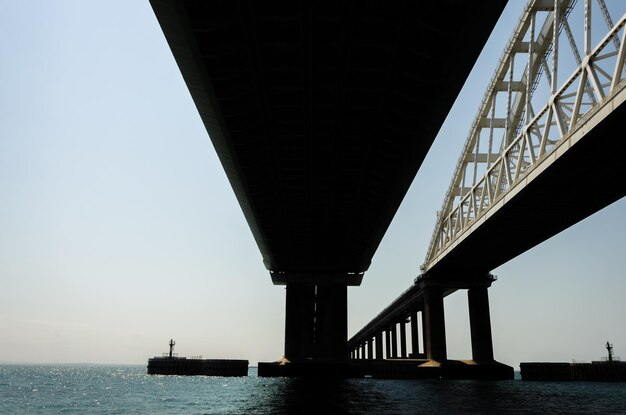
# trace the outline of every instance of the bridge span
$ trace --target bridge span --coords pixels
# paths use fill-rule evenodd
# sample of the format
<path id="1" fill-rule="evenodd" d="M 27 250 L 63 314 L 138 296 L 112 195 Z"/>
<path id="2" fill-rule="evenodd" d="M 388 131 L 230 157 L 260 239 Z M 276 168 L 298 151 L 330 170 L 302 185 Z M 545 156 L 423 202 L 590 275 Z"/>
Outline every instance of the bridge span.
<path id="1" fill-rule="evenodd" d="M 412 286 L 348 341 L 354 358 L 422 358 L 438 362 L 447 361 L 443 297 L 459 289 L 468 289 L 473 362 L 494 362 L 487 290 L 494 280 L 490 271 L 626 195 L 623 154 L 626 149 L 624 126 L 626 118 L 626 94 L 625 47 L 626 3 L 610 9 L 603 0 L 530 1 L 496 69 L 473 124 L 436 223 L 432 239 L 421 273 Z M 406 323 L 410 323 L 412 354 L 407 349 Z M 400 334 L 400 348 L 396 339 L 398 330 Z"/>
<path id="2" fill-rule="evenodd" d="M 380 242 L 455 99 L 507 1 L 478 2 L 447 0 L 428 2 L 385 1 L 381 2 L 237 1 L 151 0 L 152 6 L 249 225 L 274 284 L 286 286 L 285 357 L 289 360 L 347 360 L 347 285 L 359 285 Z"/>

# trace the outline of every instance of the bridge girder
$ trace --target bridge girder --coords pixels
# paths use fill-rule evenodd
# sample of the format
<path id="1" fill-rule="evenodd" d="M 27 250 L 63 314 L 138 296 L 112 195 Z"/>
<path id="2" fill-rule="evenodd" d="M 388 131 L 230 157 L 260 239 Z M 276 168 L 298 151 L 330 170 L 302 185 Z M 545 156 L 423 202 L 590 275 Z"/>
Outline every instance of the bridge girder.
<path id="1" fill-rule="evenodd" d="M 477 57 L 503 9 L 507 0 L 482 3 L 445 0 L 434 2 L 387 1 L 370 3 L 343 1 L 335 2 L 282 1 L 274 2 L 232 1 L 150 0 L 154 10 L 260 250 L 265 265 L 278 282 L 317 274 L 334 275 L 354 281 L 369 267 L 370 261 Z"/>

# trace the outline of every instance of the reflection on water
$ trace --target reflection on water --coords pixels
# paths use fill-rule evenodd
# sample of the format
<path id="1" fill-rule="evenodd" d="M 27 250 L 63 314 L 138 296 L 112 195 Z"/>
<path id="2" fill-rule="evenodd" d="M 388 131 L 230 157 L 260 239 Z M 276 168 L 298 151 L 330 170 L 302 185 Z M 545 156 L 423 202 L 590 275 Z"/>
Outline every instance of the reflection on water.
<path id="1" fill-rule="evenodd" d="M 302 414 L 373 414 L 467 413 L 484 414 L 523 413 L 532 414 L 541 413 L 578 414 L 601 413 L 626 413 L 626 392 L 623 384 L 593 383 L 573 383 L 523 382 L 519 380 L 498 381 L 426 380 L 393 380 L 359 379 L 325 381 L 300 379 L 266 379 L 266 392 L 244 409 L 250 413 Z"/>

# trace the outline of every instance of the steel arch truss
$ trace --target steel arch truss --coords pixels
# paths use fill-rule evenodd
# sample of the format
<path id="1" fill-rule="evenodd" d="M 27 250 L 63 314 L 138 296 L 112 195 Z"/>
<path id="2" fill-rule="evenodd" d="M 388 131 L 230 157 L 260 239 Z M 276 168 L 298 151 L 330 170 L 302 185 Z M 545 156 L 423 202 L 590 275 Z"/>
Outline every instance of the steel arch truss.
<path id="1" fill-rule="evenodd" d="M 447 249 L 493 206 L 504 198 L 510 189 L 525 178 L 532 169 L 548 156 L 613 95 L 624 88 L 626 1 L 619 1 L 609 5 L 603 0 L 535 0 L 529 2 L 506 48 L 483 99 L 455 171 L 453 179 L 437 217 L 437 221 L 422 271 L 427 272 Z"/>

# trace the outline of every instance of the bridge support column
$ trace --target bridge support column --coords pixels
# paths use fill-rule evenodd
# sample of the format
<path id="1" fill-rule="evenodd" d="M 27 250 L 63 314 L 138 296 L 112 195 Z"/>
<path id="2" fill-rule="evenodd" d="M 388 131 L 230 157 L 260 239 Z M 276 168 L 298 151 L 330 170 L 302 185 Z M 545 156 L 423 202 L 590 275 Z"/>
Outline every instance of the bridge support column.
<path id="1" fill-rule="evenodd" d="M 471 334 L 471 339 L 473 360 L 479 362 L 489 362 L 493 361 L 493 349 L 488 297 L 487 287 L 476 287 L 468 289 L 468 300 Z"/>
<path id="2" fill-rule="evenodd" d="M 441 363 L 447 361 L 447 356 L 445 332 L 445 323 L 443 297 L 443 291 L 441 287 L 437 286 L 426 286 L 424 289 L 424 328 L 425 346 L 427 358 Z"/>
<path id="3" fill-rule="evenodd" d="M 310 354 L 310 347 L 313 337 L 313 324 L 312 326 L 314 307 L 314 287 L 294 284 L 289 284 L 286 288 L 285 340 L 285 357 L 291 360 L 299 359 Z"/>
<path id="4" fill-rule="evenodd" d="M 391 357 L 393 358 L 397 358 L 397 353 L 398 349 L 397 344 L 397 323 L 392 326 L 391 331 Z"/>
<path id="5" fill-rule="evenodd" d="M 380 332 L 375 336 L 375 354 L 376 352 L 375 358 L 378 359 L 384 359 L 383 352 L 383 334 L 384 333 Z"/>
<path id="6" fill-rule="evenodd" d="M 407 345 L 406 326 L 406 322 L 404 319 L 399 323 L 400 325 L 400 357 L 403 358 L 407 358 Z"/>
<path id="7" fill-rule="evenodd" d="M 368 342 L 368 359 L 372 359 L 374 358 L 373 353 L 373 339 L 370 339 Z"/>
<path id="8" fill-rule="evenodd" d="M 392 357 L 391 348 L 391 333 L 390 329 L 389 329 L 385 331 L 386 349 L 386 358 L 388 359 Z"/>
<path id="9" fill-rule="evenodd" d="M 293 361 L 308 359 L 348 360 L 347 337 L 347 285 L 309 285 L 294 283 L 288 283 L 286 289 L 285 352 L 285 356 L 288 360 Z"/>
<path id="10" fill-rule="evenodd" d="M 412 346 L 412 350 L 411 357 L 417 358 L 419 354 L 419 336 L 417 318 L 418 311 L 411 312 L 410 320 L 411 340 Z"/>

